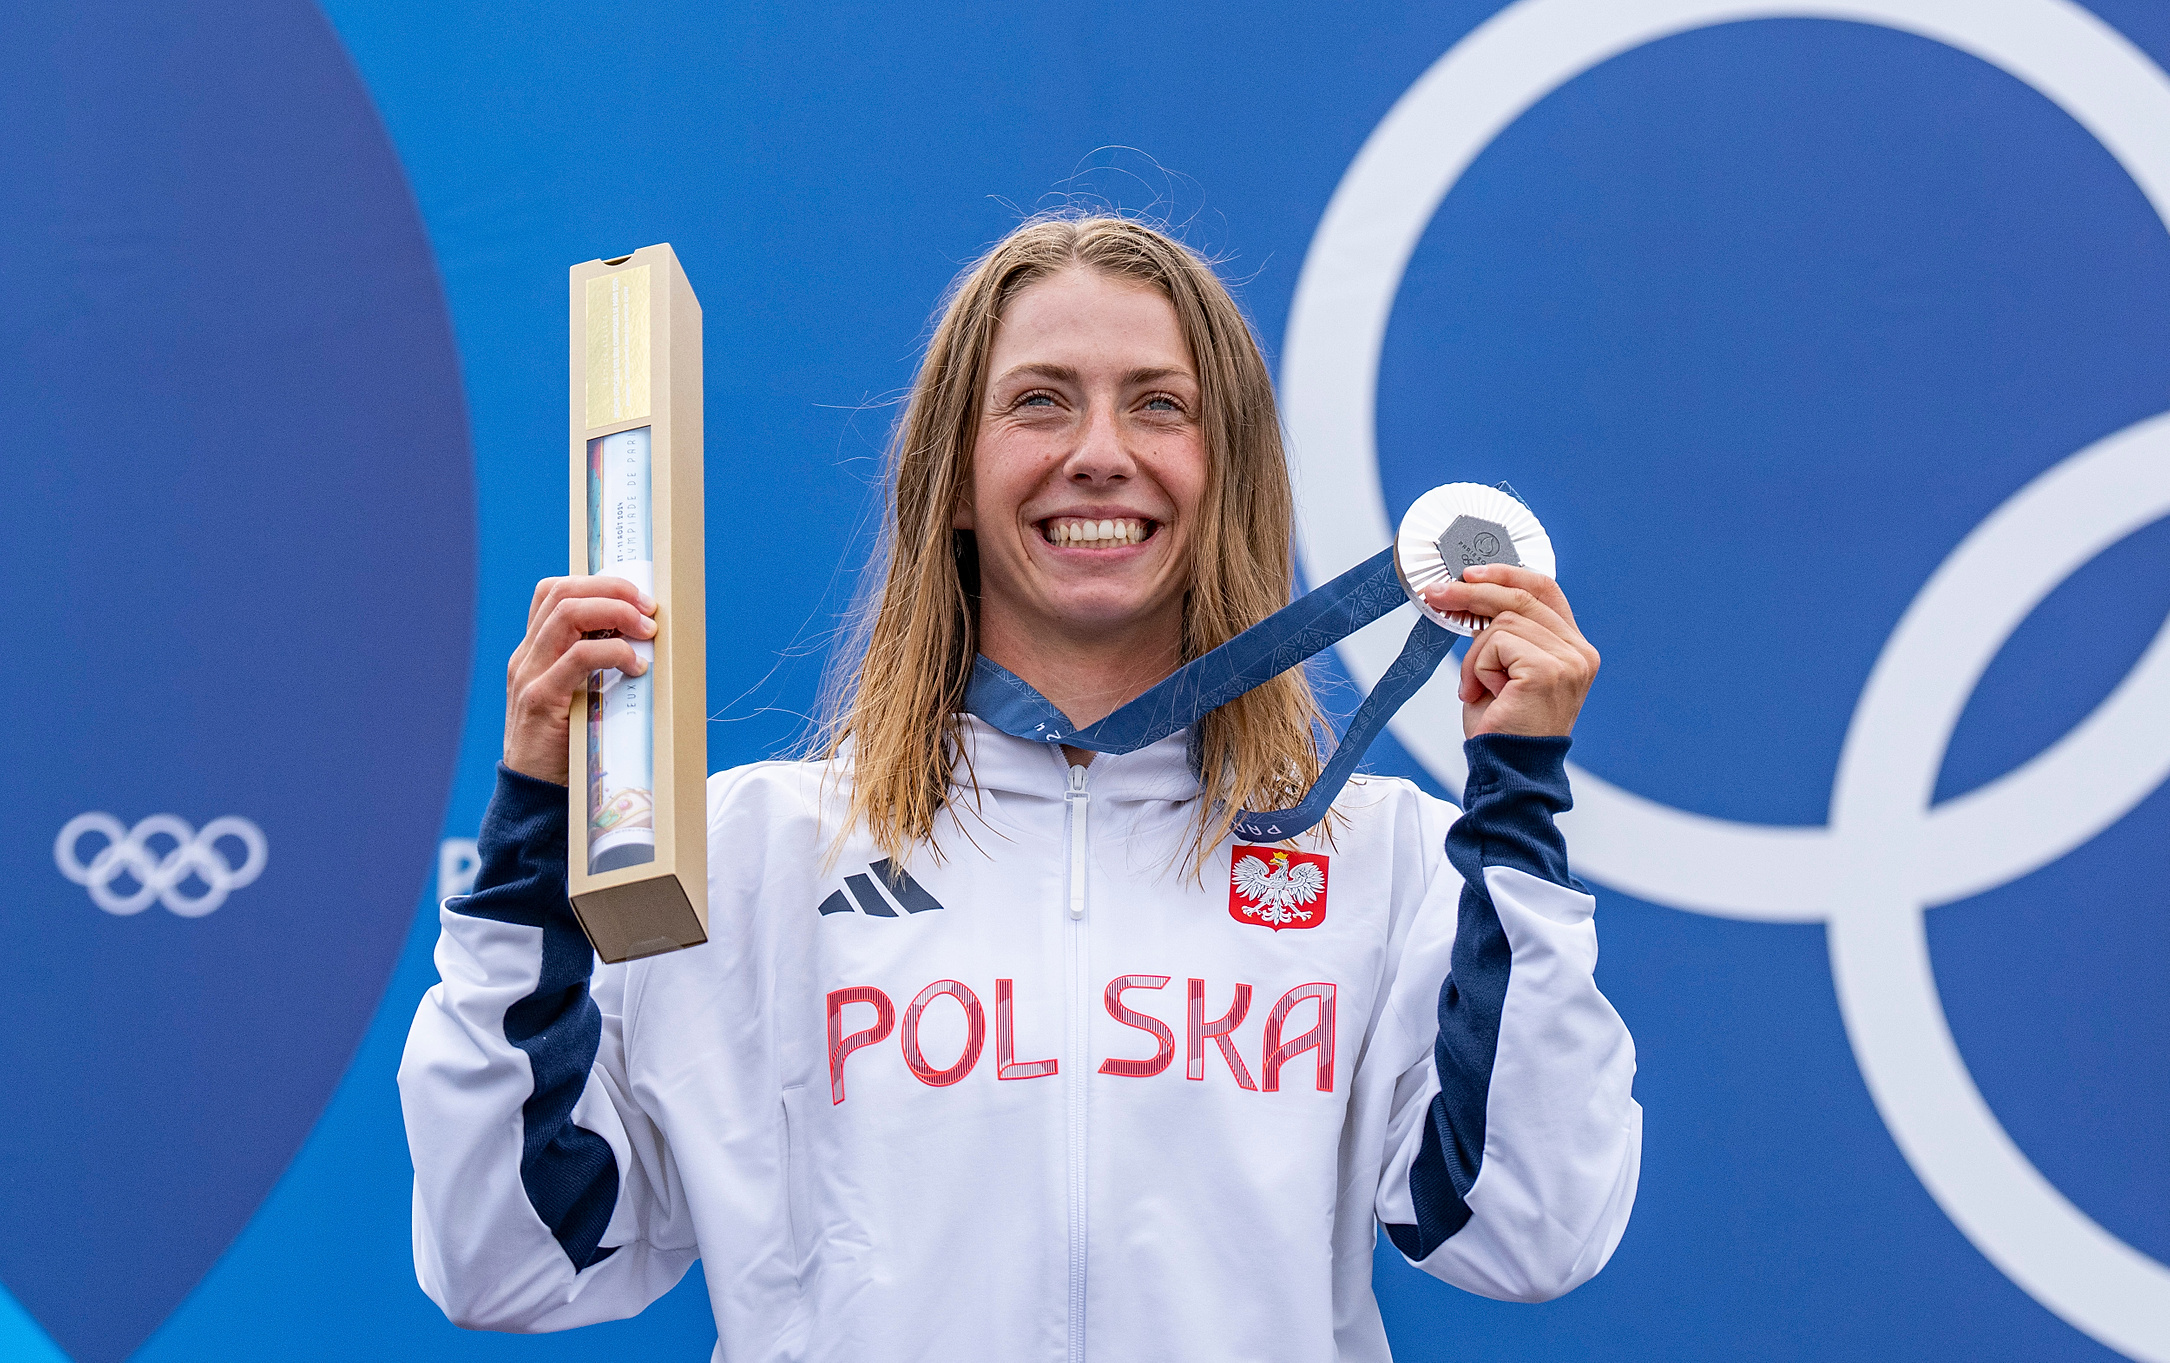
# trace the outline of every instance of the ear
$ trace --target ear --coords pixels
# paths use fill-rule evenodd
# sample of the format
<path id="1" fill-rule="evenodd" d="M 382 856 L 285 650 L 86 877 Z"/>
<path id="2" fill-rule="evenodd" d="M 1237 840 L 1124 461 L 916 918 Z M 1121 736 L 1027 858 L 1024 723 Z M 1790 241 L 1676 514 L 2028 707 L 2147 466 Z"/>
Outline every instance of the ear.
<path id="1" fill-rule="evenodd" d="M 972 486 L 968 478 L 959 487 L 952 511 L 952 529 L 966 531 L 976 530 L 973 514 Z"/>

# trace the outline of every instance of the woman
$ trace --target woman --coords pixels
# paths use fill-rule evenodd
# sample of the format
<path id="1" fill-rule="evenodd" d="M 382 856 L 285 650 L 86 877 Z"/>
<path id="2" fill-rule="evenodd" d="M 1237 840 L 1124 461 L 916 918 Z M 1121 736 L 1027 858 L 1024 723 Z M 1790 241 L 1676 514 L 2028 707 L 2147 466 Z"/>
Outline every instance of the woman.
<path id="1" fill-rule="evenodd" d="M 1493 1298 L 1549 1299 L 1594 1275 L 1619 1240 L 1635 1191 L 1641 1137 L 1629 1035 L 1593 983 L 1592 899 L 1570 876 L 1552 815 L 1569 805 L 1563 753 L 1597 660 L 1549 579 L 1497 565 L 1437 590 L 1433 604 L 1492 617 L 1461 670 L 1470 766 L 1466 815 L 1396 779 L 1352 783 L 1321 830 L 1290 845 L 1233 847 L 1235 812 L 1289 805 L 1318 772 L 1314 705 L 1298 669 L 1175 736 L 1121 757 L 1053 749 L 963 712 L 976 657 L 1086 725 L 1288 601 L 1291 499 L 1267 372 L 1245 322 L 1211 270 L 1167 237 L 1126 220 L 1028 222 L 965 273 L 934 336 L 895 444 L 891 560 L 861 669 L 819 761 L 758 763 L 710 778 L 710 944 L 598 970 L 564 897 L 568 701 L 590 669 L 639 667 L 625 639 L 651 635 L 653 604 L 613 578 L 544 581 L 509 669 L 505 762 L 483 832 L 477 891 L 444 907 L 438 985 L 420 1008 L 400 1076 L 416 1172 L 416 1253 L 422 1285 L 462 1325 L 541 1331 L 634 1314 L 703 1257 L 724 1359 L 1386 1359 L 1369 1275 L 1378 1226 L 1425 1271 Z"/>

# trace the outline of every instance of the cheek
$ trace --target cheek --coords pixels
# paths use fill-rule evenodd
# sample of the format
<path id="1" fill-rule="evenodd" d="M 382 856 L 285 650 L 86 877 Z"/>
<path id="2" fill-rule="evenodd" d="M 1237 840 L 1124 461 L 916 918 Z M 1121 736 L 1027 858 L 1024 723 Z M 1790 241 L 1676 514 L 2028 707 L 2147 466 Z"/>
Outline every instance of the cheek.
<path id="1" fill-rule="evenodd" d="M 974 447 L 973 468 L 964 497 L 959 501 L 963 516 L 972 523 L 958 527 L 975 529 L 984 538 L 990 533 L 1015 522 L 1021 505 L 1032 496 L 1041 479 L 1040 466 L 1043 462 L 1035 455 L 1029 440 L 1019 438 L 1019 432 L 996 430 L 984 432 Z M 992 546 L 982 543 L 982 552 L 987 552 Z"/>
<path id="2" fill-rule="evenodd" d="M 971 460 L 958 501 L 960 528 L 988 529 L 999 520 L 1001 492 L 1006 463 L 1004 443 L 996 431 L 983 427 L 973 446 Z"/>
<path id="3" fill-rule="evenodd" d="M 1202 438 L 1194 434 L 1179 445 L 1164 472 L 1163 485 L 1178 511 L 1186 521 L 1196 518 L 1202 511 L 1207 481 L 1208 462 Z"/>

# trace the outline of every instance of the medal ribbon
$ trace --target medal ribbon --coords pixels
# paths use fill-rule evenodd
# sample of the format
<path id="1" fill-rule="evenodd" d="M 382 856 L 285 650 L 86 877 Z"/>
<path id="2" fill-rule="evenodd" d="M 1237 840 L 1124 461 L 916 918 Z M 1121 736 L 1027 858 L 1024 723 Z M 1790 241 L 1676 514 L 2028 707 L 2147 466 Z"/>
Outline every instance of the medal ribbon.
<path id="1" fill-rule="evenodd" d="M 977 658 L 962 707 L 1004 733 L 1022 739 L 1115 754 L 1132 752 L 1187 728 L 1209 712 L 1304 661 L 1408 601 L 1389 549 L 1358 565 L 1181 668 L 1126 705 L 1093 724 L 1073 731 L 1067 718 L 1029 684 L 983 656 Z M 1460 636 L 1421 617 L 1394 663 L 1363 702 L 1317 781 L 1299 804 L 1283 811 L 1242 811 L 1233 828 L 1237 837 L 1252 841 L 1276 841 L 1296 837 L 1321 821 L 1375 738 L 1402 704 L 1434 673 Z"/>

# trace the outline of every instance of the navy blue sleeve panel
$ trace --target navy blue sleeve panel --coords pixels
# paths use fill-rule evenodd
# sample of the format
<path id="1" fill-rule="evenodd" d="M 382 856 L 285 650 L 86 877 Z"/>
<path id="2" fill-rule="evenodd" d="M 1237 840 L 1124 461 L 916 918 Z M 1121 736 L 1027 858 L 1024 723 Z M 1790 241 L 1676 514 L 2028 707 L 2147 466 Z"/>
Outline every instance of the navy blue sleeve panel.
<path id="1" fill-rule="evenodd" d="M 600 1044 L 603 1018 L 588 989 L 594 961 L 592 948 L 571 908 L 566 889 L 568 787 L 527 776 L 499 763 L 496 786 L 478 837 L 478 870 L 474 893 L 450 905 L 453 912 L 542 929 L 542 961 L 536 990 L 507 1009 L 504 1021 L 507 1040 L 529 1056 L 535 1090 L 523 1105 L 522 1182 L 530 1202 L 578 1271 L 600 1262 L 616 1250 L 598 1247 L 616 1206 L 620 1175 L 607 1140 L 572 1123 L 572 1111 L 588 1082 Z"/>
<path id="2" fill-rule="evenodd" d="M 554 906 L 571 910 L 566 895 L 568 788 L 514 771 L 500 761 L 494 792 L 484 815 L 477 842 L 478 870 L 472 893 L 449 903 L 455 913 L 525 926 L 542 928 Z"/>
<path id="3" fill-rule="evenodd" d="M 1553 819 L 1573 807 L 1565 765 L 1571 738 L 1488 734 L 1464 741 L 1469 773 L 1464 792 L 1464 814 L 1449 831 L 1448 856 L 1467 882 L 1482 891 L 1481 867 L 1506 866 L 1586 894 L 1586 888 L 1569 874 L 1566 844 Z"/>
<path id="4" fill-rule="evenodd" d="M 1442 1088 L 1432 1105 L 1418 1157 L 1410 1169 L 1410 1190 L 1419 1221 L 1413 1226 L 1387 1225 L 1388 1236 L 1411 1260 L 1423 1260 L 1466 1224 L 1472 1215 L 1466 1199 L 1481 1169 L 1491 1077 L 1511 968 L 1511 949 L 1483 877 L 1486 866 L 1507 866 L 1580 891 L 1584 888 L 1569 875 L 1565 842 L 1553 819 L 1573 806 L 1564 764 L 1571 739 L 1490 734 L 1465 741 L 1469 769 L 1463 813 L 1448 832 L 1447 856 L 1464 881 L 1449 974 L 1441 989 L 1435 1062 Z"/>

